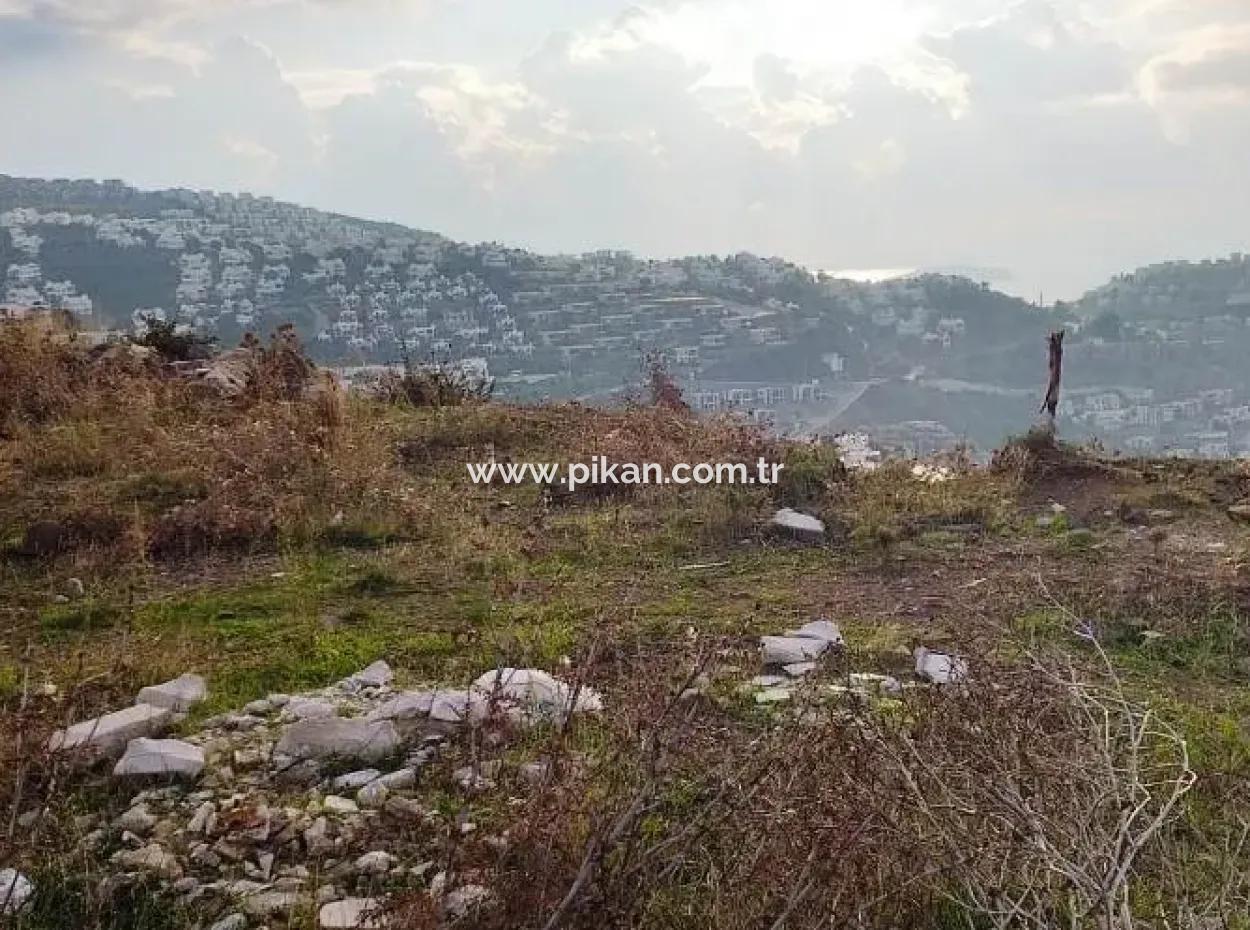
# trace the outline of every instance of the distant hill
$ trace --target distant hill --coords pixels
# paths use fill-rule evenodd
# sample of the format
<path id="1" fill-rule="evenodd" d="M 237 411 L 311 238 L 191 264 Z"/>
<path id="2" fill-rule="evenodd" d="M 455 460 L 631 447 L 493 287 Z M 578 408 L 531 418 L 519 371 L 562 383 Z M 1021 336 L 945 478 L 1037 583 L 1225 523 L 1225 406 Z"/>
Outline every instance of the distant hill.
<path id="1" fill-rule="evenodd" d="M 1161 264 L 1121 276 L 1072 303 L 1041 308 L 966 277 L 929 273 L 869 284 L 810 272 L 792 262 L 745 253 L 654 261 L 611 250 L 572 255 L 541 255 L 495 243 L 461 244 L 436 233 L 335 214 L 261 197 L 188 190 L 139 191 L 121 182 L 0 178 L 0 306 L 65 308 L 87 328 L 132 330 L 151 317 L 176 321 L 230 345 L 249 331 L 264 333 L 292 322 L 318 359 L 347 367 L 432 359 L 462 363 L 490 373 L 501 392 L 520 397 L 606 397 L 637 377 L 642 357 L 659 353 L 701 409 L 763 411 L 790 429 L 829 422 L 846 382 L 889 383 L 836 421 L 865 411 L 905 422 L 945 418 L 950 432 L 988 444 L 1019 428 L 1024 402 L 1004 403 L 995 389 L 1035 390 L 1044 378 L 1046 332 L 1062 326 L 1069 331 L 1066 385 L 1089 393 L 1108 385 L 1125 389 L 1119 400 L 1067 407 L 1074 428 L 1116 441 L 1200 443 L 1193 435 L 1226 429 L 1214 409 L 1192 413 L 1199 393 L 1228 389 L 1236 400 L 1250 388 L 1240 364 L 1250 346 L 1250 260 L 1240 255 L 1214 262 Z M 1159 403 L 1186 402 L 1180 422 L 1165 409 L 1121 416 L 1102 407 L 1148 395 Z M 932 386 L 952 379 L 980 386 L 955 400 Z"/>

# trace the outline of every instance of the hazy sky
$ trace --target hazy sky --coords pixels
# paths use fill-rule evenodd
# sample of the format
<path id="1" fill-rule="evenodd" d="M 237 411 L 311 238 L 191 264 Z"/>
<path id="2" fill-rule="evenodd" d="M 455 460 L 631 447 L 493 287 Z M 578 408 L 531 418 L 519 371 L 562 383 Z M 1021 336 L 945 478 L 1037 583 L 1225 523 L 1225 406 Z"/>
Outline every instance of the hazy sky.
<path id="1" fill-rule="evenodd" d="M 1250 251 L 1250 0 L 658 0 L 633 4 L 604 0 L 0 0 L 0 172 L 22 175 L 120 177 L 137 184 L 257 191 L 327 209 L 402 222 L 470 240 L 496 239 L 544 251 L 620 247 L 655 256 L 748 249 L 827 269 L 946 267 L 1004 269 L 1012 278 L 997 283 L 1022 294 L 1070 297 L 1119 271 L 1152 261 Z"/>

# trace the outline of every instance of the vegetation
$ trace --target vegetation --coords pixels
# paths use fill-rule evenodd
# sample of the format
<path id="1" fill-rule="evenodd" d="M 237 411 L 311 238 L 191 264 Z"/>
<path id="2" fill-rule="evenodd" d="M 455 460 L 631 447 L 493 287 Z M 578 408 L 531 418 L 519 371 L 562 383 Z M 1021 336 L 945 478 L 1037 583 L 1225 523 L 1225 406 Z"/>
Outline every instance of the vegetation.
<path id="1" fill-rule="evenodd" d="M 40 749 L 51 728 L 131 701 L 138 688 L 192 669 L 210 679 L 210 698 L 189 723 L 265 695 L 326 685 L 384 656 L 407 682 L 458 686 L 494 665 L 535 666 L 585 681 L 603 693 L 609 710 L 596 720 L 533 731 L 501 745 L 488 733 L 468 730 L 420 786 L 432 828 L 411 838 L 411 854 L 488 883 L 498 904 L 466 925 L 521 927 L 1238 928 L 1250 911 L 1250 730 L 1250 620 L 1245 613 L 1246 537 L 1224 510 L 1250 490 L 1250 479 L 1238 463 L 1116 462 L 1032 436 L 1009 446 L 988 470 L 957 463 L 938 480 L 919 480 L 906 462 L 849 474 L 827 447 L 779 443 L 740 421 L 699 421 L 679 405 L 663 402 L 601 412 L 576 405 L 518 407 L 471 395 L 435 404 L 345 393 L 328 387 L 288 333 L 258 352 L 259 373 L 249 390 L 229 395 L 123 353 L 94 356 L 63 333 L 0 327 L 0 519 L 5 597 L 0 659 L 0 861 L 24 869 L 40 888 L 21 927 L 147 928 L 207 925 L 204 913 L 139 886 L 104 880 L 110 851 L 83 845 L 77 817 L 118 814 L 126 801 L 99 771 L 66 771 Z M 624 498 L 572 497 L 555 508 L 538 487 L 471 484 L 464 467 L 493 455 L 513 461 L 568 462 L 593 454 L 640 462 L 785 461 L 787 482 L 777 487 L 650 486 Z M 823 614 L 839 621 L 848 645 L 807 680 L 794 710 L 759 705 L 742 689 L 759 667 L 758 638 Z M 968 655 L 973 675 L 967 686 L 866 698 L 838 686 L 861 672 L 909 678 L 914 644 Z M 454 764 L 550 759 L 555 776 L 542 787 L 462 799 L 449 778 Z M 778 505 L 819 514 L 830 531 L 826 545 L 805 548 L 763 532 Z M 434 925 L 426 878 L 394 890 L 399 926 Z"/>

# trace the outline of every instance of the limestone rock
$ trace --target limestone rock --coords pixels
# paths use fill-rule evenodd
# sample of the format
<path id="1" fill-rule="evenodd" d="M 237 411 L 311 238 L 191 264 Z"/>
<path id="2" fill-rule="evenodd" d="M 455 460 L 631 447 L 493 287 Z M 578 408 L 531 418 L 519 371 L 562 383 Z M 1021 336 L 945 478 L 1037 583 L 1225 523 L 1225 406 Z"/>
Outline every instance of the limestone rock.
<path id="1" fill-rule="evenodd" d="M 342 775 L 332 780 L 331 787 L 335 790 L 345 791 L 359 789 L 381 777 L 381 772 L 376 769 L 364 769 Z"/>
<path id="2" fill-rule="evenodd" d="M 399 746 L 399 736 L 391 721 L 371 721 L 333 717 L 300 720 L 287 726 L 276 748 L 276 752 L 298 759 L 315 759 L 334 758 L 372 760 L 383 758 L 395 752 Z"/>
<path id="3" fill-rule="evenodd" d="M 429 715 L 433 704 L 437 696 L 437 692 L 429 691 L 412 691 L 401 693 L 389 699 L 372 711 L 368 716 L 368 720 L 405 720 L 421 718 Z"/>
<path id="4" fill-rule="evenodd" d="M 124 869 L 150 872 L 168 879 L 176 879 L 182 877 L 182 868 L 175 856 L 158 844 L 151 843 L 139 849 L 121 851 L 113 856 L 113 862 Z"/>
<path id="5" fill-rule="evenodd" d="M 844 640 L 839 628 L 835 623 L 826 619 L 820 619 L 807 623 L 795 630 L 786 631 L 787 636 L 807 638 L 821 640 L 833 646 L 844 646 Z"/>
<path id="6" fill-rule="evenodd" d="M 782 508 L 777 511 L 770 521 L 770 527 L 800 541 L 815 543 L 823 541 L 825 536 L 825 527 L 823 522 L 812 516 L 795 511 L 789 508 Z"/>
<path id="7" fill-rule="evenodd" d="M 226 916 L 211 925 L 207 930 L 244 930 L 247 926 L 247 918 L 245 914 L 236 912 Z"/>
<path id="8" fill-rule="evenodd" d="M 968 667 L 964 659 L 933 651 L 919 645 L 914 651 L 916 676 L 936 684 L 944 684 L 965 681 L 968 675 Z"/>
<path id="9" fill-rule="evenodd" d="M 75 749 L 91 750 L 108 754 L 121 751 L 130 740 L 140 737 L 152 736 L 168 725 L 172 720 L 174 713 L 171 709 L 141 703 L 130 707 L 81 722 L 52 734 L 47 743 L 48 749 L 52 751 Z"/>
<path id="10" fill-rule="evenodd" d="M 346 898 L 321 905 L 318 915 L 318 922 L 321 930 L 370 930 L 383 927 L 382 918 L 376 914 L 382 903 L 379 899 L 369 898 Z"/>
<path id="11" fill-rule="evenodd" d="M 763 663 L 771 665 L 788 665 L 816 660 L 825 653 L 831 644 L 827 640 L 803 636 L 761 636 L 761 642 Z"/>
<path id="12" fill-rule="evenodd" d="M 130 741 L 123 756 L 114 767 L 113 774 L 118 777 L 153 776 L 164 776 L 194 779 L 199 775 L 205 764 L 204 753 L 201 747 L 177 739 L 153 739 L 141 737 Z"/>
<path id="13" fill-rule="evenodd" d="M 136 700 L 136 704 L 146 704 L 179 712 L 187 710 L 204 699 L 207 692 L 205 680 L 201 676 L 187 673 L 169 681 L 141 689 Z"/>
<path id="14" fill-rule="evenodd" d="M 35 892 L 35 885 L 24 875 L 11 868 L 0 869 L 0 914 L 15 914 L 22 909 Z"/>
<path id="15" fill-rule="evenodd" d="M 445 912 L 451 919 L 456 920 L 462 919 L 472 913 L 490 906 L 493 901 L 493 894 L 486 887 L 476 884 L 466 884 L 454 889 L 446 894 L 443 900 L 443 907 Z"/>
<path id="16" fill-rule="evenodd" d="M 570 713 L 593 713 L 603 710 L 603 701 L 599 694 L 585 686 L 578 688 L 558 680 L 542 670 L 530 668 L 503 668 L 485 673 L 473 682 L 471 690 L 488 698 L 501 698 L 519 705 L 526 710 L 548 719 L 559 719 Z"/>
<path id="17" fill-rule="evenodd" d="M 378 660 L 348 678 L 343 684 L 352 687 L 379 687 L 389 684 L 394 676 L 393 671 L 385 661 Z"/>
<path id="18" fill-rule="evenodd" d="M 355 860 L 354 866 L 358 873 L 368 875 L 379 875 L 387 873 L 395 862 L 395 857 L 383 850 L 376 850 L 364 854 Z"/>

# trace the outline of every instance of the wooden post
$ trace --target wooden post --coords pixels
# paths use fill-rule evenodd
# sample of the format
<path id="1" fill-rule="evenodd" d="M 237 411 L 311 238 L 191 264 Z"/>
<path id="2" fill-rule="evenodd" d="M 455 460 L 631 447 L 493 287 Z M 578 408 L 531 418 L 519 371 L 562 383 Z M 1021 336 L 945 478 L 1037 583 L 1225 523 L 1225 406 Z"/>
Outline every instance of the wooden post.
<path id="1" fill-rule="evenodd" d="M 1049 356 L 1049 380 L 1046 394 L 1039 412 L 1047 413 L 1047 426 L 1053 433 L 1059 396 L 1062 368 L 1062 359 L 1064 330 L 1051 332 L 1048 338 Z"/>

